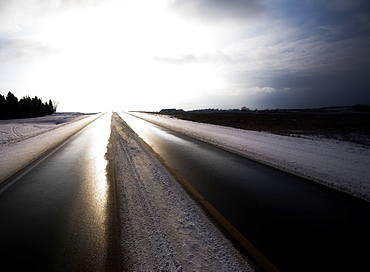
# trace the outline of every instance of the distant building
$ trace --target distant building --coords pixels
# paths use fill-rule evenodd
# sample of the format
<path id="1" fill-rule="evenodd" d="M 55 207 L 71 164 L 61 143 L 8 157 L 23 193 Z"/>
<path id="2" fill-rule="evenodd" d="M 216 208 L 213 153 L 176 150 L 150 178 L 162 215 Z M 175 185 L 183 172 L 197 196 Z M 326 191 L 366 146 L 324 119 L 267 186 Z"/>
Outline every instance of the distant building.
<path id="1" fill-rule="evenodd" d="M 179 112 L 183 112 L 183 109 L 177 109 L 173 108 L 171 109 L 162 109 L 161 108 L 160 113 L 168 113 Z"/>

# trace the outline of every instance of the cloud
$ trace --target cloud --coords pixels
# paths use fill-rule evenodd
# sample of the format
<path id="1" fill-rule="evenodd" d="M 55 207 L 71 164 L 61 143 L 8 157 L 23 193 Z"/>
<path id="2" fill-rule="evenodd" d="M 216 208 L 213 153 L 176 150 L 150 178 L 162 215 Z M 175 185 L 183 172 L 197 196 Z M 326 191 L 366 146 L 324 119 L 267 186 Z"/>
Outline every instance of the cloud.
<path id="1" fill-rule="evenodd" d="M 265 14 L 266 9 L 264 5 L 262 5 L 261 1 L 255 0 L 175 0 L 170 4 L 169 9 L 183 16 L 188 17 L 195 18 L 204 21 L 216 22 L 223 21 L 234 21 L 247 20 L 254 19 L 260 16 Z"/>
<path id="2" fill-rule="evenodd" d="M 354 10 L 358 11 L 357 10 L 360 8 L 362 9 L 364 5 L 365 5 L 369 2 L 365 0 L 350 0 L 352 1 L 344 0 L 332 0 L 327 2 L 327 7 L 332 10 L 334 11 L 341 12 L 346 12 Z"/>
<path id="3" fill-rule="evenodd" d="M 60 53 L 60 50 L 52 47 L 46 44 L 36 40 L 32 39 L 10 39 L 0 43 L 0 61 L 2 64 L 7 63 L 23 62 L 25 63 L 42 60 L 50 56 L 51 55 Z"/>
<path id="4" fill-rule="evenodd" d="M 189 63 L 198 64 L 206 64 L 210 63 L 217 64 L 225 64 L 223 65 L 229 64 L 233 62 L 230 57 L 225 54 L 221 52 L 218 52 L 214 53 L 203 54 L 199 55 L 189 54 L 183 56 L 177 57 L 162 57 L 158 56 L 153 58 L 154 61 L 160 62 L 168 64 L 176 64 L 174 65 L 183 64 L 191 64 Z"/>
<path id="5" fill-rule="evenodd" d="M 369 64 L 368 69 L 348 70 L 344 72 L 340 72 L 325 68 L 292 72 L 283 71 L 278 75 L 276 75 L 268 80 L 264 80 L 264 83 L 274 87 L 275 92 L 270 92 L 260 93 L 259 97 L 254 97 L 260 104 L 265 103 L 265 107 L 273 107 L 271 108 L 284 107 L 288 108 L 297 107 L 317 107 L 343 105 L 353 105 L 359 103 L 370 103 L 370 95 L 369 91 L 370 83 L 370 78 L 366 75 L 370 65 Z"/>
<path id="6" fill-rule="evenodd" d="M 341 15 L 341 19 L 336 17 L 337 11 L 326 12 L 326 16 L 331 18 L 324 18 L 319 7 L 327 10 L 328 6 L 308 4 L 302 7 L 296 5 L 288 0 L 286 3 L 289 7 L 273 14 L 274 21 L 268 24 L 269 28 L 251 37 L 247 36 L 235 42 L 225 51 L 231 56 L 238 60 L 239 66 L 240 78 L 250 78 L 248 74 L 257 75 L 264 80 L 285 74 L 299 72 L 312 74 L 316 70 L 326 74 L 334 74 L 341 75 L 355 69 L 360 71 L 369 69 L 370 56 L 367 51 L 370 46 L 370 31 L 369 24 L 370 16 L 362 21 L 358 19 L 360 11 L 354 15 L 349 11 Z M 304 13 L 305 8 L 308 12 L 314 8 L 316 17 L 309 12 Z M 306 19 L 303 23 L 298 23 L 300 15 Z M 254 84 L 261 84 L 259 81 Z"/>
<path id="7" fill-rule="evenodd" d="M 196 56 L 192 54 L 191 54 L 176 58 L 172 57 L 158 57 L 158 56 L 153 58 L 154 61 L 161 62 L 169 64 L 184 64 L 198 62 L 198 60 Z"/>
<path id="8" fill-rule="evenodd" d="M 273 93 L 277 91 L 274 88 L 270 87 L 262 87 L 256 86 L 251 88 L 250 88 L 246 90 L 247 92 L 258 93 Z"/>
<path id="9" fill-rule="evenodd" d="M 239 100 L 246 104 L 250 101 L 259 107 L 265 103 L 265 107 L 304 107 L 334 105 L 344 105 L 370 102 L 370 80 L 367 74 L 370 69 L 370 55 L 367 50 L 370 46 L 370 4 L 366 1 L 359 0 L 349 1 L 342 0 L 328 1 L 310 1 L 298 2 L 293 0 L 260 2 L 234 1 L 226 7 L 229 1 L 175 1 L 171 8 L 187 18 L 213 22 L 231 20 L 239 21 L 248 18 L 248 12 L 255 12 L 251 18 L 257 23 L 255 28 L 248 28 L 238 27 L 239 33 L 232 39 L 225 40 L 219 49 L 232 60 L 225 69 L 224 74 L 230 84 L 230 94 L 236 90 L 245 90 L 236 92 Z M 181 58 L 169 58 L 161 60 L 170 63 L 201 63 L 202 57 L 190 54 Z M 212 25 L 210 30 L 217 29 Z M 234 27 L 229 24 L 230 30 Z M 263 20 L 263 24 L 257 24 Z"/>
<path id="10" fill-rule="evenodd" d="M 135 1 L 116 1 L 106 4 L 104 0 L 0 0 L 0 56 L 1 82 L 8 80 L 10 86 L 26 82 L 20 88 L 31 89 L 32 83 L 38 90 L 40 84 L 45 84 L 45 90 L 70 88 L 70 92 L 88 90 L 125 89 L 137 94 L 131 101 L 149 96 L 141 90 L 162 90 L 161 99 L 169 99 L 169 104 L 177 102 L 179 108 L 185 100 L 189 108 L 199 105 L 206 107 L 238 107 L 244 105 L 251 107 L 296 107 L 329 103 L 342 104 L 368 103 L 370 83 L 367 74 L 370 69 L 370 7 L 370 2 L 363 0 L 315 0 L 307 1 L 285 0 L 165 0 L 154 2 L 149 0 Z M 39 70 L 39 80 L 30 81 L 37 66 Z M 61 54 L 55 58 L 45 59 L 56 54 Z M 20 76 L 20 70 L 29 81 Z M 50 78 L 46 87 L 45 77 Z M 61 87 L 62 81 L 67 83 Z"/>
<path id="11" fill-rule="evenodd" d="M 26 1 L 18 0 L 11 1 L 5 0 L 0 0 L 0 34 L 3 33 L 9 34 L 29 31 L 38 25 L 43 23 L 45 19 L 62 14 L 69 11 L 94 7 L 106 1 L 102 0 L 30 0 Z"/>

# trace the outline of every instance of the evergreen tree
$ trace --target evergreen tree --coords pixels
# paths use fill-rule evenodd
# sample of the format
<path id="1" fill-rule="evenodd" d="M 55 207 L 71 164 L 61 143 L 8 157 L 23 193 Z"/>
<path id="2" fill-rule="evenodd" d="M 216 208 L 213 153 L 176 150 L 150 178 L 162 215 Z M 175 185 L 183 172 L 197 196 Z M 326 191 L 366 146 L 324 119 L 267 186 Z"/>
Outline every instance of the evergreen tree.
<path id="1" fill-rule="evenodd" d="M 53 104 L 50 98 L 49 101 L 48 106 L 49 110 L 49 114 L 53 114 L 55 112 Z"/>
<path id="2" fill-rule="evenodd" d="M 0 93 L 0 119 L 7 119 L 7 113 L 6 109 L 7 105 L 6 105 L 7 103 L 6 98 L 2 95 Z"/>
<path id="3" fill-rule="evenodd" d="M 37 115 L 37 113 L 33 105 L 32 100 L 29 96 L 24 96 L 19 102 L 19 103 L 21 114 L 23 118 L 32 117 L 36 117 Z"/>
<path id="4" fill-rule="evenodd" d="M 25 96 L 18 101 L 18 99 L 15 95 L 8 91 L 6 98 L 0 94 L 0 119 L 22 118 L 39 117 L 51 114 L 56 111 L 56 104 L 51 101 L 43 103 L 41 99 L 36 96 L 33 98 L 28 97 L 30 96 Z"/>
<path id="5" fill-rule="evenodd" d="M 20 116 L 19 106 L 18 103 L 18 99 L 14 94 L 9 91 L 6 98 L 7 103 L 6 105 L 6 109 L 8 113 L 8 118 L 12 119 L 13 118 L 19 118 Z"/>

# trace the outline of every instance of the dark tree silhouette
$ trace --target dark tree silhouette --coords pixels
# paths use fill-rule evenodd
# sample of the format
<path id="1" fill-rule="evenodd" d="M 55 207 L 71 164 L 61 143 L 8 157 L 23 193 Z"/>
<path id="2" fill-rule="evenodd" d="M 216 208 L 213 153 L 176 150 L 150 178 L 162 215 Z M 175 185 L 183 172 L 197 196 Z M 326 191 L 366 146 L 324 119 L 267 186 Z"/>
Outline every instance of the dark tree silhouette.
<path id="1" fill-rule="evenodd" d="M 10 92 L 8 92 L 6 99 L 7 105 L 6 103 L 6 108 L 9 118 L 18 118 L 20 117 L 19 110 L 18 98 L 13 94 Z"/>
<path id="2" fill-rule="evenodd" d="M 2 95 L 0 93 L 0 119 L 6 119 L 7 109 L 6 110 L 7 106 L 7 103 L 6 98 Z"/>
<path id="3" fill-rule="evenodd" d="M 0 94 L 0 119 L 11 119 L 22 118 L 39 117 L 47 115 L 52 114 L 56 111 L 56 107 L 50 99 L 48 103 L 43 103 L 41 99 L 36 96 L 33 98 L 26 96 L 19 100 L 16 96 L 9 91 L 6 98 Z"/>

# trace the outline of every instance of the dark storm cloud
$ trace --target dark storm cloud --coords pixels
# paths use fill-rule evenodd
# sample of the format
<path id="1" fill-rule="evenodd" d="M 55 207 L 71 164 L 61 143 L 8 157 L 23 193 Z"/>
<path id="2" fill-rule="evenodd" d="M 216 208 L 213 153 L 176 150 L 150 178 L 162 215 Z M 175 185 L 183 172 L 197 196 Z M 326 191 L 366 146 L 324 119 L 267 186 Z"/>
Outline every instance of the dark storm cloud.
<path id="1" fill-rule="evenodd" d="M 354 71 L 343 74 L 328 73 L 317 71 L 310 73 L 306 71 L 304 73 L 296 72 L 298 73 L 283 74 L 278 77 L 274 78 L 272 82 L 268 83 L 276 88 L 276 92 L 272 93 L 264 93 L 255 98 L 260 105 L 265 104 L 265 107 L 277 108 L 316 107 L 343 105 L 352 105 L 360 103 L 366 104 L 370 102 L 370 93 L 369 88 L 370 84 L 370 80 L 367 76 L 366 71 Z"/>
<path id="2" fill-rule="evenodd" d="M 236 20 L 246 20 L 250 19 L 255 18 L 265 13 L 266 9 L 262 4 L 261 1 L 255 0 L 176 0 L 170 5 L 170 9 L 176 12 L 181 15 L 207 21 L 207 20 L 211 21 Z"/>
<path id="3" fill-rule="evenodd" d="M 301 93 L 297 100 L 301 101 L 311 102 L 311 104 L 344 105 L 350 105 L 354 103 L 370 103 L 370 81 L 368 75 L 370 68 L 370 3 L 367 1 L 340 1 L 331 1 L 324 7 L 324 11 L 318 12 L 318 17 L 315 23 L 322 32 L 316 34 L 326 48 L 326 54 L 323 53 L 313 56 L 319 62 L 322 58 L 322 65 L 313 71 L 305 71 L 305 75 L 299 76 L 293 74 L 275 80 L 275 82 L 288 83 L 310 87 L 310 90 Z"/>
<path id="4" fill-rule="evenodd" d="M 241 37 L 236 58 L 244 68 L 228 75 L 236 88 L 245 90 L 243 96 L 245 101 L 269 107 L 303 107 L 332 105 L 337 104 L 370 103 L 370 81 L 367 75 L 370 68 L 370 2 L 365 0 L 327 0 L 297 1 L 293 0 L 277 1 L 247 1 L 237 0 L 233 1 L 213 0 L 177 0 L 169 7 L 174 11 L 190 19 L 194 18 L 211 23 L 225 20 L 239 22 L 252 19 L 248 25 L 250 31 L 254 26 L 257 31 L 253 32 L 253 42 L 259 42 L 258 37 L 264 37 L 266 44 L 257 44 L 255 49 L 250 49 L 250 36 Z M 190 54 L 181 58 L 168 58 L 159 60 L 173 64 L 183 64 L 191 62 L 201 62 L 200 58 Z M 253 90 L 277 90 L 273 92 L 257 92 Z"/>
<path id="5" fill-rule="evenodd" d="M 270 6 L 274 19 L 278 21 L 283 21 L 287 31 L 294 28 L 293 35 L 287 36 L 287 40 L 278 40 L 274 45 L 282 54 L 278 60 L 268 60 L 261 70 L 242 73 L 238 75 L 240 83 L 245 85 L 247 90 L 250 80 L 257 86 L 270 86 L 277 92 L 265 93 L 245 94 L 245 100 L 255 105 L 266 107 L 315 107 L 333 105 L 352 105 L 358 103 L 370 104 L 370 79 L 369 75 L 370 65 L 370 1 L 338 1 L 307 1 L 303 3 L 295 1 L 285 1 L 284 7 L 276 3 Z"/>
<path id="6" fill-rule="evenodd" d="M 264 70 L 264 77 L 257 74 L 249 74 L 239 75 L 239 79 L 242 85 L 247 85 L 251 75 L 257 86 L 271 86 L 276 92 L 262 92 L 251 95 L 245 92 L 245 100 L 257 107 L 270 108 L 292 108 L 313 107 L 334 106 L 339 105 L 370 104 L 370 77 L 368 76 L 370 68 L 370 59 L 366 52 L 366 48 L 355 57 L 351 55 L 347 51 L 348 56 L 341 56 L 338 51 L 338 59 L 325 60 L 321 62 L 319 59 L 315 60 L 317 62 L 312 68 L 272 70 Z"/>
<path id="7" fill-rule="evenodd" d="M 331 39 L 335 40 L 342 39 L 346 39 L 368 34 L 370 29 L 370 19 L 369 15 L 370 11 L 370 2 L 362 0 L 345 1 L 341 0 L 336 0 L 334 1 L 307 1 L 302 3 L 295 1 L 286 1 L 283 7 L 278 8 L 280 17 L 285 17 L 288 24 L 296 26 L 302 30 L 301 32 L 302 36 L 320 35 L 326 39 Z"/>

